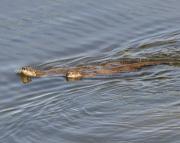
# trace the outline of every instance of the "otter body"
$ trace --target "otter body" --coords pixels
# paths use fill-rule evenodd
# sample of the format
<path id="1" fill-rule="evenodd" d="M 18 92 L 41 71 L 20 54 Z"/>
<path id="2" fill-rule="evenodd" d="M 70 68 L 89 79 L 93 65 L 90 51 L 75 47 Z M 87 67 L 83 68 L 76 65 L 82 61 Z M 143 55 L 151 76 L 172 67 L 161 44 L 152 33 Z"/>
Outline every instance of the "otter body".
<path id="1" fill-rule="evenodd" d="M 94 65 L 84 66 L 80 66 L 69 68 L 53 68 L 46 70 L 38 70 L 29 66 L 27 67 L 22 67 L 19 72 L 21 75 L 32 78 L 35 77 L 40 77 L 57 75 L 64 76 L 69 80 L 69 79 L 78 80 L 83 78 L 87 78 L 94 77 L 98 75 L 110 75 L 122 72 L 130 72 L 135 71 L 144 67 L 149 66 L 163 64 L 171 64 L 174 62 L 169 60 L 163 59 L 154 60 L 146 59 L 121 59 L 123 60 L 115 61 L 108 61 Z"/>

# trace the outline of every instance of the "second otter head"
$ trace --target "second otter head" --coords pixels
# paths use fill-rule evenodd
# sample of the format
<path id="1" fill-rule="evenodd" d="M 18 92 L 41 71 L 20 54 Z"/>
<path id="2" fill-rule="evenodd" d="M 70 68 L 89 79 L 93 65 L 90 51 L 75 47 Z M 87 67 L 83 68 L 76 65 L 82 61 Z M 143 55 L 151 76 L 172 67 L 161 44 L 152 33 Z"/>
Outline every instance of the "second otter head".
<path id="1" fill-rule="evenodd" d="M 82 74 L 80 71 L 74 71 L 76 70 L 72 71 L 68 71 L 66 75 L 67 80 L 77 80 L 81 79 L 83 75 Z"/>

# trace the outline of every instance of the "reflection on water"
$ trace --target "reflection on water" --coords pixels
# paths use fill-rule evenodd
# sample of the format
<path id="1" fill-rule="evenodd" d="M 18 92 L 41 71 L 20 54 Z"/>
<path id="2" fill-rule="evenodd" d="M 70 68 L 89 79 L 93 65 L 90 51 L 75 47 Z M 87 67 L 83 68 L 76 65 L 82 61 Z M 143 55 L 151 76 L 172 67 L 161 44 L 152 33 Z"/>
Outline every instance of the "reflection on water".
<path id="1" fill-rule="evenodd" d="M 180 59 L 180 26 L 179 7 L 180 1 L 157 0 L 155 1 L 132 1 L 100 0 L 96 1 L 88 0 L 80 0 L 76 1 L 68 0 L 64 1 L 34 0 L 30 2 L 21 0 L 11 1 L 6 0 L 1 2 L 0 9 L 0 63 L 1 67 L 0 72 L 1 77 L 0 84 L 0 141 L 4 143 L 55 143 L 64 142 L 62 143 L 111 142 L 131 142 L 135 143 L 144 142 L 178 142 L 180 139 L 179 119 L 180 101 L 179 93 L 180 93 L 180 66 L 178 62 L 172 66 L 166 65 L 158 65 L 149 67 L 145 67 L 135 72 L 130 72 L 109 76 L 104 76 L 75 81 L 67 81 L 63 76 L 56 76 L 33 79 L 24 76 L 20 76 L 23 83 L 30 83 L 22 85 L 15 71 L 23 66 L 30 65 L 44 69 L 101 63 L 104 61 L 115 60 L 122 58 L 155 58 Z"/>
<path id="2" fill-rule="evenodd" d="M 21 82 L 25 84 L 31 82 L 32 80 L 32 78 L 27 76 L 23 74 L 19 74 Z"/>

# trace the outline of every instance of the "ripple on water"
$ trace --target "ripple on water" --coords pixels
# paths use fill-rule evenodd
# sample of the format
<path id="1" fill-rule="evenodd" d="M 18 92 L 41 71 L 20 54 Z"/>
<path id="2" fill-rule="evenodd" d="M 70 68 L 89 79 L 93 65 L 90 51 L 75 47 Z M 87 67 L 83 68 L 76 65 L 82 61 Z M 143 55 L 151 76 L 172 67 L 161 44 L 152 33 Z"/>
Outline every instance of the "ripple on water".
<path id="1" fill-rule="evenodd" d="M 62 77 L 51 77 L 34 79 L 32 83 L 25 85 L 16 84 L 12 85 L 11 90 L 5 94 L 9 95 L 18 95 L 9 100 L 5 100 L 0 110 L 1 118 L 1 129 L 8 131 L 1 134 L 1 139 L 17 140 L 17 136 L 24 136 L 23 140 L 27 140 L 28 138 L 33 141 L 42 141 L 41 137 L 48 133 L 50 142 L 52 140 L 68 140 L 72 141 L 82 138 L 82 142 L 93 139 L 93 141 L 114 140 L 119 140 L 129 138 L 128 133 L 132 134 L 132 140 L 142 141 L 137 137 L 144 137 L 149 138 L 151 137 L 145 133 L 149 132 L 151 136 L 156 137 L 155 133 L 164 133 L 164 131 L 171 133 L 178 129 L 174 126 L 178 125 L 177 119 L 177 111 L 172 111 L 175 109 L 174 104 L 178 104 L 177 100 L 179 91 L 178 76 L 177 77 L 179 67 L 163 65 L 158 65 L 160 66 L 148 67 L 136 72 L 128 73 L 124 73 L 116 76 L 98 78 L 96 79 L 87 79 L 79 81 L 66 82 Z M 84 63 L 100 61 L 107 58 L 79 57 L 68 59 L 58 59 L 44 63 L 40 66 L 45 67 L 49 67 L 53 66 L 57 67 L 67 63 L 67 65 L 76 65 Z M 171 111 L 171 115 L 176 117 L 175 119 L 167 114 Z M 138 48 L 140 55 L 143 48 Z M 146 47 L 152 49 L 157 47 Z M 37 131 L 35 132 L 28 133 L 31 131 Z M 169 132 L 173 127 L 173 131 Z M 122 136 L 118 134 L 122 132 Z M 52 135 L 51 132 L 56 133 Z M 143 118 L 138 117 L 143 116 Z"/>
<path id="2" fill-rule="evenodd" d="M 172 1 L 170 5 L 168 1 L 157 0 L 155 1 L 106 1 L 102 0 L 96 1 L 83 0 L 75 1 L 70 0 L 62 1 L 36 0 L 30 4 L 18 0 L 10 5 L 8 1 L 2 2 L 0 6 L 0 42 L 1 54 L 0 59 L 1 67 L 0 71 L 1 75 L 0 85 L 0 140 L 7 143 L 16 142 L 35 142 L 33 143 L 48 142 L 56 143 L 63 142 L 138 142 L 175 142 L 179 141 L 179 84 L 179 75 L 180 69 L 178 64 L 170 66 L 166 65 L 160 65 L 151 67 L 147 67 L 135 72 L 119 74 L 112 76 L 105 76 L 77 81 L 72 81 L 68 82 L 62 77 L 50 77 L 33 79 L 31 83 L 22 85 L 14 71 L 25 65 L 33 64 L 40 68 L 58 67 L 65 66 L 69 67 L 79 65 L 93 64 L 99 62 L 112 59 L 117 60 L 120 58 L 127 57 L 131 58 L 140 57 L 179 59 L 180 34 L 179 19 L 179 1 Z"/>

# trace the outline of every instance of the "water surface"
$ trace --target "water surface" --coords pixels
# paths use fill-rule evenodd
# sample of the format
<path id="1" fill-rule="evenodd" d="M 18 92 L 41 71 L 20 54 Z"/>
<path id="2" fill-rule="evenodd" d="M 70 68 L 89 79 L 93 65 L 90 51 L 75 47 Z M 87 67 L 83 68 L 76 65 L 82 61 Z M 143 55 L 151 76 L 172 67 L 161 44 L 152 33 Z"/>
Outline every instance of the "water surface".
<path id="1" fill-rule="evenodd" d="M 93 79 L 89 79 L 67 82 L 63 77 L 50 77 L 35 79 L 30 84 L 22 84 L 16 72 L 21 66 L 30 65 L 49 67 L 73 66 L 81 64 L 89 64 L 102 61 L 121 58 L 152 57 L 175 58 L 179 59 L 180 49 L 180 11 L 179 9 L 180 1 L 176 0 L 153 0 L 149 1 L 137 0 L 132 1 L 128 0 L 124 1 L 120 0 L 79 0 L 75 1 L 71 0 L 33 0 L 29 1 L 19 0 L 2 0 L 0 7 L 0 63 L 1 67 L 0 72 L 1 76 L 0 85 L 0 141 L 4 143 L 57 143 L 61 142 L 68 143 L 89 143 L 94 142 L 101 143 L 120 142 L 137 143 L 141 142 L 146 143 L 153 142 L 178 142 L 180 139 L 180 111 L 180 99 L 179 95 L 180 91 L 180 66 L 175 66 L 161 65 L 144 68 L 136 72 L 120 74 L 114 78 Z"/>

